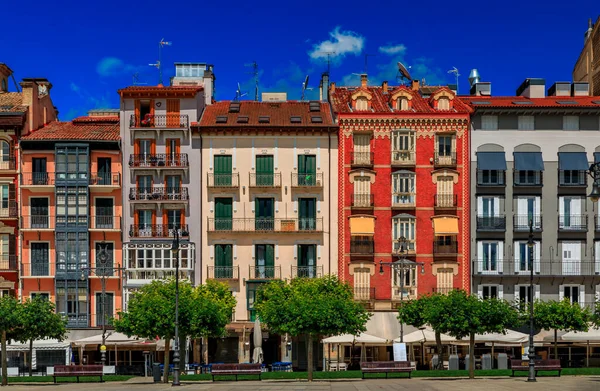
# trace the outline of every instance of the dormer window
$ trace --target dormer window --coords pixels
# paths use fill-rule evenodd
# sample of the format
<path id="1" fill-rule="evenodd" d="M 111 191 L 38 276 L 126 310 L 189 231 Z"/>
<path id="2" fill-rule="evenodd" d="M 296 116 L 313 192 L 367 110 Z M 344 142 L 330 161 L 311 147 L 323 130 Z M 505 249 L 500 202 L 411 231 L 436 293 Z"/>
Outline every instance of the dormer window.
<path id="1" fill-rule="evenodd" d="M 446 97 L 440 97 L 438 100 L 438 110 L 450 110 L 450 100 Z"/>
<path id="2" fill-rule="evenodd" d="M 405 97 L 399 97 L 397 100 L 397 110 L 404 111 L 406 111 L 410 109 L 409 100 Z"/>
<path id="3" fill-rule="evenodd" d="M 368 110 L 368 99 L 365 97 L 358 97 L 356 100 L 356 101 L 355 109 L 358 111 L 364 111 Z"/>

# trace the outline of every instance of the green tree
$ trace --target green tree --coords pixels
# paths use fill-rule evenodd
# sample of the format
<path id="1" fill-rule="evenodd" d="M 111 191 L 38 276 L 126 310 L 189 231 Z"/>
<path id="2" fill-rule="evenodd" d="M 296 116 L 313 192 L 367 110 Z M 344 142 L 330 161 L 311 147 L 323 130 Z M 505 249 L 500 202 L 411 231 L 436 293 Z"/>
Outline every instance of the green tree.
<path id="1" fill-rule="evenodd" d="M 21 315 L 20 306 L 16 298 L 12 296 L 7 295 L 0 298 L 0 320 L 2 367 L 2 386 L 8 385 L 7 366 L 7 359 L 6 348 L 7 340 L 21 324 Z"/>
<path id="2" fill-rule="evenodd" d="M 448 334 L 458 339 L 469 337 L 470 356 L 469 365 L 469 377 L 474 379 L 474 355 L 475 335 L 486 333 L 505 333 L 507 328 L 517 326 L 520 320 L 518 311 L 505 301 L 496 299 L 488 299 L 484 300 L 460 290 L 453 290 L 439 304 L 430 306 L 428 312 L 430 317 L 437 320 L 437 331 Z"/>
<path id="3" fill-rule="evenodd" d="M 267 284 L 258 291 L 254 306 L 259 317 L 272 332 L 280 334 L 289 334 L 293 336 L 303 336 L 307 339 L 308 380 L 313 381 L 313 339 L 322 335 L 357 334 L 366 330 L 365 325 L 370 315 L 361 304 L 354 301 L 352 288 L 346 283 L 341 282 L 334 276 L 327 276 L 320 278 L 295 278 L 288 284 L 282 281 L 274 281 Z"/>
<path id="4" fill-rule="evenodd" d="M 32 376 L 32 363 L 33 341 L 38 339 L 51 338 L 62 341 L 66 336 L 66 320 L 59 314 L 55 313 L 55 305 L 47 299 L 40 296 L 38 296 L 19 305 L 20 309 L 20 324 L 16 332 L 15 339 L 22 343 L 29 343 L 29 353 L 28 358 L 29 376 Z"/>
<path id="5" fill-rule="evenodd" d="M 589 327 L 589 323 L 593 320 L 592 313 L 588 308 L 583 308 L 577 303 L 572 303 L 567 299 L 560 301 L 537 301 L 534 305 L 534 325 L 538 329 L 554 330 L 554 357 L 558 359 L 557 338 L 557 330 L 572 331 L 587 331 Z M 522 318 L 529 319 L 528 305 L 524 307 Z"/>

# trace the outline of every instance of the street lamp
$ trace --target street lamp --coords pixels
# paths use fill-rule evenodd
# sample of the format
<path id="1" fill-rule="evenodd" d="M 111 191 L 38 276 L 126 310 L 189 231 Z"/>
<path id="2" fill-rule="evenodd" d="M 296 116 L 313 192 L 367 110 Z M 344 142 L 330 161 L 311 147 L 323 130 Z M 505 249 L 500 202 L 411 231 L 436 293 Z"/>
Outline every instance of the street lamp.
<path id="1" fill-rule="evenodd" d="M 530 326 L 529 335 L 529 351 L 528 355 L 529 361 L 529 372 L 527 382 L 536 382 L 536 377 L 534 365 L 534 358 L 535 354 L 534 343 L 534 287 L 533 283 L 534 269 L 534 246 L 535 244 L 533 238 L 533 219 L 530 219 L 529 224 L 529 237 L 527 242 L 529 254 L 530 282 L 530 289 L 529 294 L 530 298 L 529 317 Z"/>
<path id="2" fill-rule="evenodd" d="M 178 280 L 179 268 L 179 253 L 180 245 L 178 228 L 174 228 L 174 237 L 171 250 L 175 258 L 175 334 L 174 349 L 175 349 L 173 357 L 174 371 L 172 386 L 180 386 L 179 373 L 180 354 L 179 349 L 179 284 Z"/>
<path id="3" fill-rule="evenodd" d="M 403 258 L 393 262 L 384 262 L 380 260 L 379 274 L 382 275 L 384 274 L 383 266 L 388 266 L 395 272 L 400 271 L 400 306 L 402 307 L 404 295 L 404 284 L 406 272 L 405 271 L 405 266 L 408 266 L 408 271 L 412 268 L 417 266 L 421 266 L 421 274 L 424 274 L 424 263 L 419 263 Z M 408 251 L 407 241 L 405 237 L 400 237 L 397 241 L 399 244 L 396 254 L 400 257 L 403 255 L 404 251 Z M 400 322 L 400 342 L 403 343 L 404 330 L 403 327 L 403 322 Z"/>
<path id="4" fill-rule="evenodd" d="M 591 164 L 588 173 L 593 179 L 593 185 L 592 190 L 588 196 L 592 202 L 597 203 L 600 198 L 600 162 Z"/>

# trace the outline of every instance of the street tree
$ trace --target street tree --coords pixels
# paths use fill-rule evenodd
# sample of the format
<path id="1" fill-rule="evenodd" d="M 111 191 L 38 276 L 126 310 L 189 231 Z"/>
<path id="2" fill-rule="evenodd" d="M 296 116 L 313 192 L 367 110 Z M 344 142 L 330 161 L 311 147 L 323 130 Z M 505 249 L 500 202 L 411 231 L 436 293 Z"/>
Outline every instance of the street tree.
<path id="1" fill-rule="evenodd" d="M 16 331 L 15 339 L 22 343 L 29 343 L 28 365 L 29 371 L 29 376 L 32 376 L 32 364 L 33 342 L 38 339 L 51 338 L 61 341 L 66 337 L 66 320 L 59 314 L 55 313 L 55 307 L 53 303 L 47 299 L 40 296 L 37 296 L 32 299 L 27 299 L 24 303 L 19 304 L 20 310 L 20 324 Z"/>
<path id="2" fill-rule="evenodd" d="M 7 295 L 0 297 L 0 320 L 2 367 L 2 386 L 8 386 L 7 361 L 7 356 L 6 351 L 7 339 L 13 336 L 15 331 L 21 325 L 21 313 L 18 301 L 15 297 Z"/>
<path id="3" fill-rule="evenodd" d="M 348 283 L 341 282 L 334 276 L 326 276 L 319 278 L 295 278 L 289 284 L 283 281 L 272 281 L 259 289 L 254 306 L 261 321 L 265 323 L 271 331 L 282 335 L 286 333 L 296 337 L 305 336 L 307 343 L 308 373 L 308 380 L 313 381 L 313 341 L 321 335 L 337 335 L 346 333 L 356 335 L 366 330 L 365 324 L 371 316 L 362 305 L 354 301 L 352 289 Z"/>
<path id="4" fill-rule="evenodd" d="M 534 305 L 534 322 L 536 329 L 554 330 L 554 357 L 558 360 L 557 335 L 558 330 L 568 331 L 587 331 L 589 327 L 589 323 L 593 320 L 593 313 L 587 308 L 583 308 L 577 303 L 572 303 L 567 299 L 560 301 L 537 301 Z M 528 306 L 524 306 L 523 309 L 522 318 L 529 318 Z"/>

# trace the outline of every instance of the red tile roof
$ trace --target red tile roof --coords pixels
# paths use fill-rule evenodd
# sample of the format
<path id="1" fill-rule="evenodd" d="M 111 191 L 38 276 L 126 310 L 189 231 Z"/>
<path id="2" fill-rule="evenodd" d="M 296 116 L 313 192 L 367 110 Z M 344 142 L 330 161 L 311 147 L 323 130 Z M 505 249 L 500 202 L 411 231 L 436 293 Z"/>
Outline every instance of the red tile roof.
<path id="1" fill-rule="evenodd" d="M 116 141 L 120 140 L 120 136 L 119 117 L 113 116 L 103 116 L 99 117 L 79 117 L 70 122 L 62 122 L 56 121 L 49 124 L 40 129 L 33 132 L 26 136 L 22 137 L 22 140 L 29 141 L 41 141 L 45 140 L 60 141 L 80 140 L 85 141 Z"/>
<path id="2" fill-rule="evenodd" d="M 206 107 L 198 125 L 200 127 L 288 127 L 292 128 L 305 127 L 329 127 L 336 126 L 332 118 L 328 103 L 322 102 L 313 102 L 313 105 L 318 103 L 319 111 L 310 111 L 310 102 L 298 101 L 272 102 L 241 101 L 232 103 L 239 103 L 240 107 L 239 112 L 233 113 L 229 112 L 231 101 L 222 101 Z M 247 117 L 247 122 L 238 122 L 238 117 Z M 292 122 L 291 117 L 299 117 L 299 122 Z M 217 122 L 217 116 L 221 120 L 226 119 L 226 122 Z M 321 122 L 313 122 L 320 120 L 316 117 L 320 117 Z M 266 117 L 261 119 L 261 122 L 258 117 Z M 265 122 L 267 116 L 269 122 Z"/>
<path id="3" fill-rule="evenodd" d="M 381 86 L 355 87 L 342 87 L 336 86 L 334 91 L 330 97 L 334 113 L 355 113 L 359 114 L 380 113 L 384 113 L 409 114 L 413 113 L 422 114 L 440 114 L 444 115 L 460 113 L 465 114 L 472 112 L 469 106 L 465 104 L 456 98 L 453 101 L 453 110 L 445 111 L 441 111 L 433 108 L 429 101 L 429 97 L 423 97 L 418 92 L 404 86 L 394 87 L 390 86 L 385 94 Z M 401 89 L 408 91 L 412 96 L 412 111 L 400 111 L 392 108 L 390 100 L 391 96 Z M 351 109 L 352 95 L 359 89 L 367 90 L 372 96 L 371 103 L 371 110 L 365 111 L 354 111 Z M 446 89 L 446 87 L 438 87 L 432 94 L 442 89 Z M 431 85 L 426 87 L 431 89 Z"/>
<path id="4" fill-rule="evenodd" d="M 201 86 L 165 86 L 159 85 L 157 86 L 131 86 L 118 90 L 118 93 L 123 97 L 134 97 L 145 96 L 152 97 L 175 96 L 194 96 L 205 88 Z"/>
<path id="5" fill-rule="evenodd" d="M 18 92 L 0 92 L 0 112 L 4 113 L 9 112 L 27 112 L 27 106 L 23 105 L 23 97 L 22 93 Z"/>
<path id="6" fill-rule="evenodd" d="M 492 107 L 505 108 L 509 107 L 525 109 L 530 108 L 552 108 L 561 107 L 574 108 L 583 107 L 587 108 L 591 107 L 600 109 L 600 97 L 588 96 L 550 96 L 542 98 L 528 98 L 521 96 L 459 96 L 462 101 L 470 105 L 475 109 L 480 108 L 494 108 Z M 514 103 L 516 102 L 531 102 L 529 103 Z"/>

